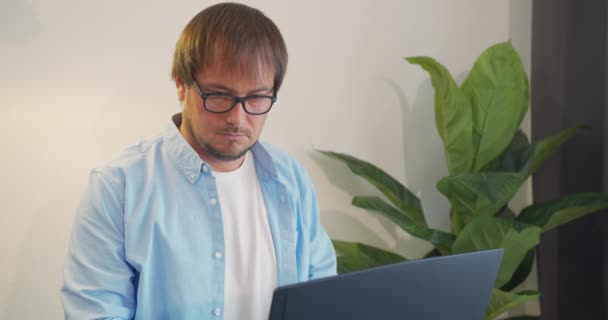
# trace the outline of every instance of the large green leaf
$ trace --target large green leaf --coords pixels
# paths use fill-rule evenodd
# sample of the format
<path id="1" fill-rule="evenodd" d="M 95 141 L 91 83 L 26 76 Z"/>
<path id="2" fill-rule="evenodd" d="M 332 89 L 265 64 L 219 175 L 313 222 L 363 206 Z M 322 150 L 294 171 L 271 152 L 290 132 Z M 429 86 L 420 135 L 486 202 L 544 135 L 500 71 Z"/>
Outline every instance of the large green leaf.
<path id="1" fill-rule="evenodd" d="M 378 266 L 377 264 L 373 263 L 368 260 L 359 257 L 349 256 L 337 256 L 337 270 L 338 274 L 343 274 L 369 269 Z"/>
<path id="2" fill-rule="evenodd" d="M 429 258 L 434 257 L 441 256 L 441 254 L 437 249 L 433 249 L 429 251 L 422 257 L 425 258 Z"/>
<path id="3" fill-rule="evenodd" d="M 499 210 L 496 216 L 502 218 L 510 219 L 514 219 L 516 216 L 516 214 L 507 206 L 505 206 Z"/>
<path id="4" fill-rule="evenodd" d="M 491 163 L 489 167 L 484 168 L 482 171 L 518 172 L 522 169 L 529 159 L 532 151 L 530 147 L 529 139 L 522 130 L 518 130 L 514 136 L 509 146 L 501 156 Z"/>
<path id="5" fill-rule="evenodd" d="M 572 137 L 581 127 L 573 127 L 564 130 L 556 134 L 530 144 L 526 135 L 520 129 L 516 132 L 509 146 L 501 156 L 484 168 L 482 171 L 495 171 L 518 172 L 525 178 L 536 171 L 540 165 L 562 145 L 566 141 Z"/>
<path id="6" fill-rule="evenodd" d="M 468 224 L 465 227 L 457 237 L 452 247 L 452 253 L 461 253 L 500 248 L 504 248 L 504 254 L 496 281 L 495 286 L 499 288 L 506 284 L 513 276 L 514 272 L 522 262 L 529 251 L 538 245 L 540 238 L 541 229 L 538 227 L 515 222 L 516 221 L 490 216 L 478 216 Z"/>
<path id="7" fill-rule="evenodd" d="M 442 231 L 430 228 L 424 225 L 414 222 L 405 216 L 395 208 L 391 206 L 381 199 L 374 196 L 358 196 L 353 198 L 352 205 L 361 208 L 369 210 L 373 210 L 381 213 L 411 235 L 430 242 L 439 250 L 444 254 L 448 254 L 454 240 L 454 236 L 452 234 Z"/>
<path id="8" fill-rule="evenodd" d="M 435 119 L 438 132 L 444 143 L 446 160 L 449 173 L 454 174 L 470 171 L 473 167 L 473 157 L 474 153 L 473 144 L 473 139 L 472 112 L 469 99 L 459 87 L 447 69 L 431 57 L 410 57 L 405 59 L 410 63 L 419 65 L 428 72 L 431 77 L 432 84 L 435 90 Z"/>
<path id="9" fill-rule="evenodd" d="M 531 300 L 536 299 L 540 296 L 540 293 L 536 291 L 527 291 L 516 293 L 505 292 L 497 289 L 493 289 L 492 295 L 488 307 L 485 318 L 487 320 L 491 320 L 495 319 L 502 314 L 507 311 L 515 307 Z"/>
<path id="10" fill-rule="evenodd" d="M 534 262 L 535 254 L 535 249 L 531 249 L 526 255 L 524 259 L 517 268 L 514 273 L 511 279 L 503 286 L 500 289 L 504 291 L 511 291 L 524 282 L 529 276 L 532 270 Z"/>
<path id="11" fill-rule="evenodd" d="M 375 165 L 352 156 L 340 153 L 328 151 L 318 151 L 322 154 L 341 161 L 348 166 L 353 173 L 365 179 L 375 186 L 379 190 L 408 218 L 417 223 L 426 225 L 425 219 L 422 211 L 422 207 L 419 199 L 398 181 Z"/>
<path id="12" fill-rule="evenodd" d="M 510 42 L 503 42 L 490 47 L 483 52 L 476 61 L 471 71 L 461 87 L 463 91 L 471 101 L 473 125 L 474 157 L 473 171 L 478 171 L 500 155 L 509 145 L 514 135 L 518 129 L 528 109 L 529 94 L 527 77 L 523 65 L 519 56 L 512 46 Z"/>
<path id="13" fill-rule="evenodd" d="M 467 223 L 469 223 L 473 216 L 471 212 L 467 211 L 466 207 L 460 206 L 455 208 L 453 204 L 450 210 L 450 216 L 451 230 L 453 234 L 458 235 Z"/>
<path id="14" fill-rule="evenodd" d="M 481 215 L 494 215 L 503 207 L 504 207 L 517 191 L 523 181 L 520 175 L 515 173 L 501 172 L 489 172 L 485 173 L 467 173 L 445 177 L 438 182 L 437 187 L 441 193 L 447 197 L 452 206 L 452 218 L 453 222 L 459 221 L 459 224 L 453 224 L 453 233 L 458 234 L 462 228 L 476 216 Z"/>
<path id="15" fill-rule="evenodd" d="M 378 248 L 363 244 L 354 242 L 349 242 L 334 240 L 332 240 L 334 247 L 338 256 L 337 260 L 338 264 L 338 273 L 342 274 L 345 273 L 362 270 L 403 261 L 407 260 L 407 259 L 399 255 Z"/>
<path id="16" fill-rule="evenodd" d="M 526 177 L 535 172 L 542 163 L 566 141 L 572 137 L 581 127 L 574 127 L 563 130 L 559 133 L 535 142 L 530 147 L 531 150 L 529 151 L 530 157 L 526 164 L 521 170 L 521 174 Z"/>
<path id="17" fill-rule="evenodd" d="M 517 218 L 517 221 L 535 225 L 543 228 L 543 231 L 546 231 L 568 222 L 598 211 L 604 209 L 608 208 L 608 196 L 600 193 L 582 193 L 567 196 L 563 198 L 538 204 L 534 204 L 525 208 Z"/>

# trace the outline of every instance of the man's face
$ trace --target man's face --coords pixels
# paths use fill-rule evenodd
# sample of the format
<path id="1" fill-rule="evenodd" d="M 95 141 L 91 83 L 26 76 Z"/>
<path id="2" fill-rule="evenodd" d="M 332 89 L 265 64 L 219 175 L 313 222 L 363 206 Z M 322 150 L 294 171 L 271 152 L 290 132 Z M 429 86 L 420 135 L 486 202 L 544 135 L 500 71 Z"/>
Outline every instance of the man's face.
<path id="1" fill-rule="evenodd" d="M 267 115 L 252 115 L 245 112 L 241 103 L 239 103 L 226 113 L 213 113 L 206 111 L 203 107 L 203 100 L 194 86 L 186 87 L 181 79 L 176 80 L 178 95 L 184 104 L 182 123 L 180 130 L 188 142 L 197 152 L 202 159 L 209 162 L 214 168 L 214 164 L 223 164 L 238 163 L 237 168 L 243 156 L 259 138 Z M 220 65 L 213 65 L 194 75 L 194 79 L 205 93 L 223 93 L 241 97 L 253 95 L 273 95 L 274 72 L 266 69 L 259 78 L 251 72 L 233 71 Z M 233 166 L 229 166 L 226 170 L 231 170 Z"/>

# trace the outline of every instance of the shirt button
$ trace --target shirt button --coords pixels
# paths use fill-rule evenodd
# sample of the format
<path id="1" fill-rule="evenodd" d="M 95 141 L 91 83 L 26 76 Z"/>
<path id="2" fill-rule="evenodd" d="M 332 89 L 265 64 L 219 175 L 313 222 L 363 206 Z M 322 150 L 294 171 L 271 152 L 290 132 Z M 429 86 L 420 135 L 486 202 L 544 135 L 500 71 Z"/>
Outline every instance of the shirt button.
<path id="1" fill-rule="evenodd" d="M 218 201 L 214 198 L 211 198 L 210 200 L 210 204 L 213 206 L 215 206 L 217 202 Z"/>
<path id="2" fill-rule="evenodd" d="M 223 255 L 222 253 L 218 251 L 218 252 L 215 253 L 215 255 L 216 259 L 220 259 L 224 256 Z"/>
<path id="3" fill-rule="evenodd" d="M 215 308 L 214 311 L 214 315 L 216 316 L 220 316 L 221 312 L 221 309 L 219 308 Z"/>
<path id="4" fill-rule="evenodd" d="M 208 172 L 209 170 L 209 168 L 205 165 L 203 165 L 202 168 L 203 172 Z"/>
<path id="5" fill-rule="evenodd" d="M 281 199 L 280 197 L 281 202 L 283 202 L 283 204 L 286 200 L 286 199 L 285 195 L 281 195 Z"/>

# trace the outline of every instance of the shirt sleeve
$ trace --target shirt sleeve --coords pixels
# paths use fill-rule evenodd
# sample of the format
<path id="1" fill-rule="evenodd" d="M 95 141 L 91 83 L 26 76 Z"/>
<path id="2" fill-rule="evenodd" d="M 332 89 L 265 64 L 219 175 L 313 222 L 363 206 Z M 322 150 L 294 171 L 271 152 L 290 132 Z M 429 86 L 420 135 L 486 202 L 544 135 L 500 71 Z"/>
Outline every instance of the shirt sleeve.
<path id="1" fill-rule="evenodd" d="M 125 259 L 124 246 L 124 209 L 122 184 L 115 179 L 104 177 L 100 171 L 93 171 L 90 175 L 87 187 L 77 210 L 64 267 L 63 280 L 61 295 L 65 313 L 65 319 L 130 319 L 134 316 L 136 303 L 135 297 L 136 275 L 134 271 Z"/>
<path id="2" fill-rule="evenodd" d="M 308 229 L 310 252 L 309 279 L 316 279 L 336 275 L 337 271 L 336 254 L 332 242 L 320 221 L 320 217 L 316 194 L 310 178 L 306 172 L 304 172 L 304 185 L 303 206 L 305 207 L 303 211 L 307 213 L 308 217 Z"/>

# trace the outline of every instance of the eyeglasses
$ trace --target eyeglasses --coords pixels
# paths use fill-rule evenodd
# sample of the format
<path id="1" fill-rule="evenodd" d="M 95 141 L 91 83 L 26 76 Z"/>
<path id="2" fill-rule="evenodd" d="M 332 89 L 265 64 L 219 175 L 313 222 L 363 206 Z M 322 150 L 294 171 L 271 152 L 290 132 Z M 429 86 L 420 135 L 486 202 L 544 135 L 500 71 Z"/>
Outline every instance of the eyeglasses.
<path id="1" fill-rule="evenodd" d="M 253 115 L 260 115 L 269 112 L 272 106 L 277 99 L 276 95 L 270 96 L 256 95 L 241 97 L 231 95 L 222 93 L 204 93 L 198 84 L 195 80 L 194 82 L 194 86 L 203 100 L 203 106 L 206 111 L 213 113 L 225 113 L 233 109 L 237 103 L 241 103 L 246 113 Z"/>

